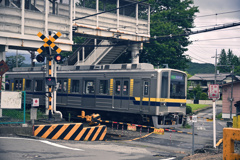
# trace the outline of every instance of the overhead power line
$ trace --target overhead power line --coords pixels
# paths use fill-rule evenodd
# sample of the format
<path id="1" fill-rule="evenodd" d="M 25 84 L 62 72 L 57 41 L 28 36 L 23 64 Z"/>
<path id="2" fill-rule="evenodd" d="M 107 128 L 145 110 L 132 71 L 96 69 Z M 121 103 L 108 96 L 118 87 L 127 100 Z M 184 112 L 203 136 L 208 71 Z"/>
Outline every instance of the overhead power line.
<path id="1" fill-rule="evenodd" d="M 232 39 L 236 39 L 240 38 L 240 37 L 229 37 L 227 38 L 223 38 L 211 39 L 197 40 L 196 40 L 192 42 L 198 41 L 196 42 L 201 41 L 212 41 L 219 40 Z"/>
<path id="2" fill-rule="evenodd" d="M 196 18 L 200 18 L 204 17 L 213 16 L 225 14 L 236 13 L 236 12 L 240 12 L 240 10 L 236 10 L 234 11 L 223 12 L 212 14 L 204 15 L 200 16 L 196 16 Z"/>

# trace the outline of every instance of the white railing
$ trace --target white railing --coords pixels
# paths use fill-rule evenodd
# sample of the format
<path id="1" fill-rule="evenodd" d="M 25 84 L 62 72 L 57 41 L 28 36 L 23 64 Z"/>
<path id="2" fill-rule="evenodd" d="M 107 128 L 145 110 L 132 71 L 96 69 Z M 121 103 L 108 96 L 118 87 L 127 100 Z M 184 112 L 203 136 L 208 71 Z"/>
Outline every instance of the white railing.
<path id="1" fill-rule="evenodd" d="M 98 57 L 102 57 L 101 55 L 106 53 L 107 54 L 110 49 L 111 51 L 112 47 L 111 46 L 109 47 L 97 47 L 87 56 L 89 57 L 86 57 L 84 64 L 87 65 L 91 65 L 96 63 L 96 61 L 100 58 Z M 99 45 L 110 45 L 110 42 L 108 40 L 104 40 L 100 42 Z"/>

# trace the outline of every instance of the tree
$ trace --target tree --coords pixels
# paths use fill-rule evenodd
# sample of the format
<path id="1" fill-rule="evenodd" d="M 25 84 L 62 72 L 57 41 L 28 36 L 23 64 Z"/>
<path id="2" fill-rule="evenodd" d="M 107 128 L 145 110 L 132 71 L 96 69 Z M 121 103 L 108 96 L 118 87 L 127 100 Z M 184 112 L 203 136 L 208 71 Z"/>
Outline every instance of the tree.
<path id="1" fill-rule="evenodd" d="M 193 5 L 193 0 L 160 0 L 162 1 L 154 0 L 150 0 L 151 6 L 151 37 L 157 36 L 159 38 L 155 40 L 152 40 L 149 44 L 145 44 L 143 52 L 140 55 L 140 62 L 145 62 L 153 64 L 155 66 L 159 66 L 163 64 L 168 64 L 170 68 L 181 69 L 185 69 L 187 66 L 187 64 L 190 60 L 189 56 L 183 55 L 186 50 L 187 52 L 187 46 L 191 43 L 188 38 L 188 36 L 175 36 L 172 38 L 160 38 L 164 37 L 171 35 L 180 35 L 190 31 L 190 29 L 194 27 L 193 24 L 195 13 L 198 12 L 198 8 Z"/>
<path id="2" fill-rule="evenodd" d="M 10 57 L 6 57 L 6 62 L 9 67 L 9 69 L 11 69 L 15 67 L 16 67 L 16 56 L 8 56 Z M 18 66 L 21 67 L 24 63 L 25 57 L 21 55 L 18 55 Z"/>
<path id="3" fill-rule="evenodd" d="M 225 73 L 229 73 L 231 72 L 233 67 L 231 66 L 234 65 L 235 69 L 233 70 L 237 70 L 235 71 L 239 70 L 237 66 L 239 66 L 240 64 L 239 58 L 235 55 L 233 54 L 232 50 L 229 49 L 227 55 L 225 49 L 222 49 L 221 53 L 218 60 L 218 65 L 231 65 L 229 66 L 219 66 L 218 69 L 220 72 Z"/>
<path id="4" fill-rule="evenodd" d="M 201 98 L 202 90 L 199 84 L 193 89 L 194 99 L 199 100 Z"/>

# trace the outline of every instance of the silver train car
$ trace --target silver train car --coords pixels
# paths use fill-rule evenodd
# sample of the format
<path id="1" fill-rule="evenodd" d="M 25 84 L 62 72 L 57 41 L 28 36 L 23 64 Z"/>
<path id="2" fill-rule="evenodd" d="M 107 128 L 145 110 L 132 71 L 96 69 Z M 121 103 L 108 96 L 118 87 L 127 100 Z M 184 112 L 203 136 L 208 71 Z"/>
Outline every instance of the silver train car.
<path id="1" fill-rule="evenodd" d="M 57 66 L 57 82 L 59 86 L 57 90 L 57 98 L 56 102 L 57 110 L 61 111 L 64 117 L 67 117 L 69 113 L 75 116 L 80 115 L 82 109 L 87 113 L 85 114 L 99 113 L 103 120 L 123 121 L 130 123 L 145 124 L 152 125 L 157 128 L 164 127 L 171 127 L 183 124 L 183 118 L 186 113 L 186 101 L 187 77 L 185 73 L 179 70 L 167 68 L 155 69 L 151 64 L 142 63 L 138 64 L 119 64 L 78 66 Z M 33 68 L 15 68 L 11 71 L 6 73 L 6 90 L 25 90 L 27 96 L 26 103 L 31 105 L 31 98 L 40 98 L 40 105 L 44 106 L 46 94 L 45 91 L 45 77 L 46 69 L 43 67 L 35 67 Z"/>

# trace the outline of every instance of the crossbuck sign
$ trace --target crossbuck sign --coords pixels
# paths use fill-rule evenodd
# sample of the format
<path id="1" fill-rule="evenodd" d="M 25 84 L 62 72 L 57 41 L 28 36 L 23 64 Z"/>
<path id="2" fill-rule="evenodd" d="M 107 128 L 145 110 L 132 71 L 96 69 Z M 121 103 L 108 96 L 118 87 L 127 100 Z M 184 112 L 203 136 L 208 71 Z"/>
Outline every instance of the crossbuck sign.
<path id="1" fill-rule="evenodd" d="M 209 85 L 208 94 L 209 99 L 213 99 L 214 102 L 216 100 L 219 99 L 220 95 L 219 89 L 219 85 L 215 84 L 211 84 L 213 85 Z"/>

